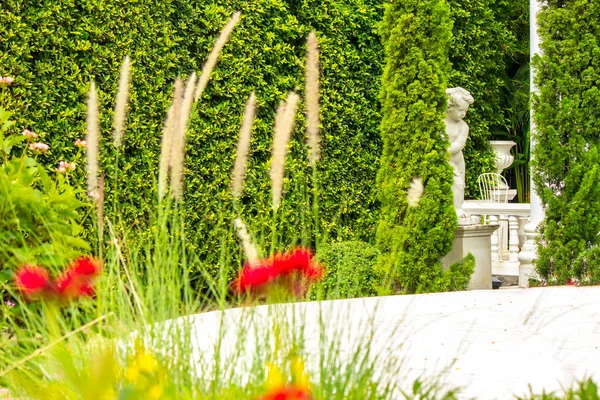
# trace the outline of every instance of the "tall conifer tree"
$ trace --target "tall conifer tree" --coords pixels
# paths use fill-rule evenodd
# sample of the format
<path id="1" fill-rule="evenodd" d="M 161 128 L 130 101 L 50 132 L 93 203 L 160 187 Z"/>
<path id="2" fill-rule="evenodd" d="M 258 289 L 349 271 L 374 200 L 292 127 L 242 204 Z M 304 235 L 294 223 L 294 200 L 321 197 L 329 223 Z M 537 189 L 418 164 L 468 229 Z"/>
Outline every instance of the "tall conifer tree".
<path id="1" fill-rule="evenodd" d="M 596 1 L 580 0 L 548 0 L 538 15 L 542 55 L 535 60 L 536 80 L 539 92 L 535 100 L 535 131 L 534 178 L 536 188 L 545 208 L 545 219 L 541 225 L 541 236 L 538 247 L 537 269 L 542 277 L 560 283 L 572 278 L 587 279 L 594 283 L 600 282 L 600 160 L 599 152 L 600 118 L 600 3 Z"/>
<path id="2" fill-rule="evenodd" d="M 452 169 L 448 162 L 447 148 L 449 144 L 445 135 L 444 117 L 447 101 L 445 93 L 450 67 L 448 56 L 452 28 L 448 6 L 443 0 L 394 0 L 387 4 L 381 31 L 385 47 L 386 63 L 382 80 L 382 118 L 381 130 L 383 149 L 377 183 L 382 207 L 377 233 L 378 244 L 383 254 L 381 268 L 392 276 L 398 285 L 408 292 L 446 290 L 439 284 L 443 275 L 440 259 L 450 251 L 457 220 L 453 206 L 452 181 Z M 406 192 L 414 176 L 423 179 L 425 190 L 418 207 L 408 208 Z"/>

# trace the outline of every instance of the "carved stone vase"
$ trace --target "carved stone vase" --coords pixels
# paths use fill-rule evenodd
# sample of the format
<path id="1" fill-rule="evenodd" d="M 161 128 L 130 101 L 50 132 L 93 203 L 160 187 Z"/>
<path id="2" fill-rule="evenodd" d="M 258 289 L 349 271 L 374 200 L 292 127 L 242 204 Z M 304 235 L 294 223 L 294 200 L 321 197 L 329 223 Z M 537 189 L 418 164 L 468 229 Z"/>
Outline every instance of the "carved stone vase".
<path id="1" fill-rule="evenodd" d="M 498 140 L 494 141 L 490 141 L 491 146 L 493 147 L 496 155 L 496 163 L 497 173 L 500 174 L 513 163 L 514 157 L 509 150 L 517 144 L 513 141 L 509 141 Z M 505 189 L 506 187 L 502 181 L 499 186 L 499 189 Z"/>

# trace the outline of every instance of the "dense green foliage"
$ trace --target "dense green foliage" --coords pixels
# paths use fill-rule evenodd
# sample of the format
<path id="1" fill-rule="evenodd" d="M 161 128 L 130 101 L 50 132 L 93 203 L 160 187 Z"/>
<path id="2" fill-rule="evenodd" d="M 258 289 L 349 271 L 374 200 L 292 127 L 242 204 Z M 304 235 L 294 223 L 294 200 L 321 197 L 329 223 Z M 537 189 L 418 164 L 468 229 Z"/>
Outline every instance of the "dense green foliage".
<path id="1" fill-rule="evenodd" d="M 92 79 L 96 80 L 101 108 L 103 138 L 101 154 L 102 168 L 107 175 L 107 214 L 112 215 L 114 205 L 125 220 L 134 219 L 134 225 L 144 226 L 154 204 L 145 200 L 156 198 L 155 182 L 159 153 L 161 128 L 171 95 L 172 83 L 177 75 L 185 76 L 202 67 L 215 38 L 233 11 L 242 10 L 242 17 L 222 55 L 208 87 L 191 120 L 187 146 L 185 210 L 191 246 L 208 250 L 222 239 L 221 224 L 229 224 L 230 206 L 229 179 L 243 106 L 251 90 L 257 90 L 258 107 L 242 212 L 253 232 L 270 232 L 270 199 L 268 175 L 274 109 L 289 90 L 303 91 L 305 37 L 314 28 L 320 41 L 322 78 L 321 107 L 323 149 L 319 172 L 321 225 L 332 236 L 372 238 L 377 200 L 373 192 L 379 149 L 378 79 L 381 72 L 382 48 L 375 30 L 382 9 L 378 2 L 363 0 L 343 1 L 331 0 L 292 2 L 274 0 L 217 2 L 210 0 L 133 0 L 124 5 L 118 0 L 82 1 L 61 0 L 46 4 L 9 0 L 4 2 L 0 22 L 0 74 L 14 76 L 15 84 L 0 93 L 0 103 L 16 109 L 18 127 L 34 129 L 51 148 L 47 158 L 53 163 L 74 157 L 73 141 L 84 135 L 85 94 Z M 302 104 L 287 166 L 286 197 L 278 216 L 286 243 L 311 236 L 312 222 L 305 216 L 311 183 L 304 142 Z M 132 59 L 131 100 L 124 141 L 118 159 L 110 139 L 112 111 L 120 64 L 127 53 Z M 81 168 L 73 178 L 83 184 L 84 172 Z"/>
<path id="2" fill-rule="evenodd" d="M 374 270 L 380 254 L 376 248 L 362 241 L 349 241 L 328 244 L 320 249 L 318 255 L 318 261 L 326 267 L 326 273 L 320 285 L 313 289 L 314 296 L 326 299 L 339 299 L 372 296 L 377 295 L 376 286 L 380 284 Z"/>
<path id="3" fill-rule="evenodd" d="M 495 172 L 494 155 L 488 143 L 494 133 L 496 139 L 514 140 L 521 144 L 524 128 L 528 123 L 529 110 L 528 103 L 529 88 L 528 63 L 528 0 L 509 1 L 499 0 L 449 0 L 449 4 L 453 23 L 453 32 L 449 55 L 452 67 L 448 86 L 459 86 L 465 88 L 473 95 L 475 102 L 469 109 L 466 119 L 470 129 L 469 138 L 463 151 L 466 165 L 466 198 L 474 198 L 478 195 L 477 178 L 482 172 Z M 526 117 L 526 121 L 522 121 L 516 117 Z"/>
<path id="4" fill-rule="evenodd" d="M 540 227 L 541 235 L 538 246 L 537 270 L 542 277 L 552 281 L 563 282 L 572 278 L 598 281 L 600 268 L 598 253 L 600 225 L 600 157 L 599 153 L 600 109 L 600 5 L 584 0 L 563 1 L 551 0 L 539 12 L 539 28 L 542 56 L 536 59 L 536 82 L 539 92 L 535 99 L 536 144 L 534 157 L 535 161 L 534 178 L 536 187 L 545 208 L 545 219 Z"/>
<path id="5" fill-rule="evenodd" d="M 377 241 L 382 254 L 382 272 L 391 276 L 408 292 L 433 290 L 442 274 L 441 258 L 450 250 L 457 221 L 453 205 L 452 182 L 452 168 L 448 162 L 447 149 L 448 145 L 443 120 L 447 102 L 445 93 L 450 66 L 447 51 L 451 36 L 451 23 L 447 4 L 438 0 L 417 1 L 409 0 L 389 3 L 386 7 L 382 28 L 387 63 L 383 73 L 381 98 L 383 117 L 381 127 L 383 150 L 377 181 L 381 199 L 381 213 L 377 233 Z M 408 208 L 406 191 L 414 177 L 422 178 L 425 190 L 418 207 Z"/>

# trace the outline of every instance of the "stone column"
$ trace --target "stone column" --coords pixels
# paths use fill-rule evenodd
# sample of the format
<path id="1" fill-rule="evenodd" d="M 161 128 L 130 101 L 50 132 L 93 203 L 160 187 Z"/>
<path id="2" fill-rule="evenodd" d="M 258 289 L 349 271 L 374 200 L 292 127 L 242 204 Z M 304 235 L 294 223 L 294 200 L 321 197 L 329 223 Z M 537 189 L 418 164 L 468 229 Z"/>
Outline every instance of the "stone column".
<path id="1" fill-rule="evenodd" d="M 524 228 L 525 242 L 518 257 L 520 262 L 519 273 L 519 287 L 527 287 L 530 274 L 533 272 L 533 261 L 536 257 L 536 250 L 535 239 L 538 234 L 537 229 L 538 225 L 544 218 L 544 213 L 541 201 L 535 190 L 530 173 L 530 198 L 531 212 L 529 222 Z M 531 58 L 540 52 L 539 45 L 539 38 L 537 30 L 537 13 L 539 10 L 539 5 L 538 0 L 530 0 L 530 50 Z M 530 160 L 532 159 L 535 145 L 535 127 L 533 119 L 533 111 L 530 105 L 530 130 L 531 134 L 530 147 Z M 535 72 L 533 68 L 530 68 L 530 89 L 532 93 L 536 91 L 533 78 Z"/>

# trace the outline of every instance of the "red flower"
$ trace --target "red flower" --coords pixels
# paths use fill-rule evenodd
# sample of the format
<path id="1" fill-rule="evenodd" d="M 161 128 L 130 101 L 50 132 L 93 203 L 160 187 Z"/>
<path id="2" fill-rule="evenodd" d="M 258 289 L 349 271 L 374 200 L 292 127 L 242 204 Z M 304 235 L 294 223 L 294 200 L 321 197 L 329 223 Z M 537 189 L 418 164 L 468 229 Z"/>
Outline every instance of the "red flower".
<path id="1" fill-rule="evenodd" d="M 93 280 L 97 277 L 100 272 L 100 265 L 96 260 L 89 258 L 80 258 L 70 265 L 68 269 L 58 278 L 55 285 L 59 296 L 65 299 L 70 299 L 85 296 L 91 296 L 94 294 L 94 290 L 92 286 Z"/>
<path id="2" fill-rule="evenodd" d="M 28 297 L 34 297 L 46 291 L 50 285 L 49 274 L 47 270 L 39 266 L 25 265 L 17 271 L 14 278 L 18 289 L 24 293 Z"/>
<path id="3" fill-rule="evenodd" d="M 323 275 L 323 269 L 319 264 L 314 261 L 312 251 L 302 248 L 298 248 L 286 253 L 277 253 L 270 258 L 261 260 L 257 263 L 253 264 L 247 263 L 243 268 L 233 285 L 234 290 L 239 293 L 248 291 L 257 290 L 274 281 L 280 278 L 291 278 L 294 291 L 297 293 L 302 290 L 302 279 L 310 281 L 316 281 Z"/>
<path id="4" fill-rule="evenodd" d="M 286 387 L 280 388 L 272 391 L 266 394 L 259 398 L 259 400 L 308 400 L 312 399 L 311 394 L 304 390 L 294 387 L 288 386 Z"/>

